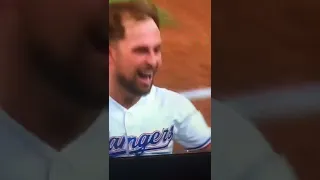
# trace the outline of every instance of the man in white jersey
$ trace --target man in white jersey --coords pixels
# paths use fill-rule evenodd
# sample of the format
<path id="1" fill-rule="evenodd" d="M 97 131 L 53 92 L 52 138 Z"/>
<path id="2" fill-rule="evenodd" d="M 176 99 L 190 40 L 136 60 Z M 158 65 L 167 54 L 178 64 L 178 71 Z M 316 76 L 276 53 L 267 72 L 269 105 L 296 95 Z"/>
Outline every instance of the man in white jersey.
<path id="1" fill-rule="evenodd" d="M 202 115 L 187 98 L 181 95 L 172 91 L 154 86 L 153 81 L 155 75 L 162 63 L 161 54 L 161 39 L 160 35 L 158 14 L 154 5 L 138 1 L 133 2 L 117 3 L 109 5 L 109 112 L 109 156 L 115 157 L 166 154 L 171 154 L 173 149 L 173 140 L 179 143 L 189 151 L 210 150 L 211 138 L 211 129 L 206 123 Z"/>
<path id="2" fill-rule="evenodd" d="M 107 138 L 108 134 L 107 123 L 108 113 L 101 114 L 108 101 L 108 94 L 107 44 L 106 14 L 108 5 L 106 0 L 98 0 L 0 0 L 0 153 L 0 180 L 104 180 L 108 178 Z"/>

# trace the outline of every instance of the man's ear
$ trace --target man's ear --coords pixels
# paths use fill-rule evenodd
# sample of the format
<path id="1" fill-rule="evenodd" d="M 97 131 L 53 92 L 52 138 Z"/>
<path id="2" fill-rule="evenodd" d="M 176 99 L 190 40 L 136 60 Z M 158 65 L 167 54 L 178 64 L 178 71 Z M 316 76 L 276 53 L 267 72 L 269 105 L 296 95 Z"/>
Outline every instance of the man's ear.
<path id="1" fill-rule="evenodd" d="M 110 61 L 114 61 L 116 57 L 116 53 L 118 46 L 119 45 L 115 42 L 109 42 L 109 64 L 110 62 Z"/>
<path id="2" fill-rule="evenodd" d="M 109 66 L 112 61 L 113 61 L 114 56 L 113 52 L 114 54 L 113 49 L 109 44 Z"/>
<path id="3" fill-rule="evenodd" d="M 109 66 L 113 64 L 115 60 L 116 56 L 116 48 L 114 44 L 109 44 Z"/>

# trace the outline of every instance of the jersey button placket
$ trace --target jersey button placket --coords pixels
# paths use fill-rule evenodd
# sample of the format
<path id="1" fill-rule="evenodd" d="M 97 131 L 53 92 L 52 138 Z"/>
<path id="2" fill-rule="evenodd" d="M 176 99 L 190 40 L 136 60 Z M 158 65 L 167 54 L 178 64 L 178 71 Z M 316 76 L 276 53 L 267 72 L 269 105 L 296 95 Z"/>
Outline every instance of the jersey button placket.
<path id="1" fill-rule="evenodd" d="M 128 112 L 126 118 L 126 127 L 125 127 L 128 134 L 128 136 L 132 136 L 137 137 L 131 142 L 130 142 L 129 146 L 128 146 L 131 152 L 131 153 L 135 153 L 131 155 L 134 155 L 139 156 L 143 154 L 143 151 L 139 151 L 139 149 L 133 149 L 133 144 L 137 145 L 137 144 L 142 133 L 140 127 L 144 125 L 142 124 L 141 123 L 139 114 L 135 114 L 131 112 Z M 137 152 L 132 152 L 135 151 Z M 137 146 L 136 148 L 138 148 Z"/>
<path id="2" fill-rule="evenodd" d="M 129 157 L 129 149 L 130 151 L 129 147 L 128 132 L 129 134 L 127 127 L 126 128 L 128 121 L 127 122 L 128 117 L 128 113 L 129 115 L 128 111 L 125 111 L 124 114 L 124 127 L 125 133 L 126 143 L 126 147 L 125 145 L 126 149 L 126 153 Z"/>
<path id="3" fill-rule="evenodd" d="M 126 134 L 127 146 L 127 153 L 129 154 L 131 149 L 131 145 L 129 143 L 129 137 L 133 135 L 133 130 L 134 130 L 132 126 L 133 126 L 134 119 L 133 115 L 130 111 L 126 111 L 124 118 L 125 130 Z"/>
<path id="4" fill-rule="evenodd" d="M 134 122 L 135 122 L 133 114 L 129 111 L 127 111 L 125 115 L 125 130 L 126 128 L 127 135 L 133 135 L 134 133 Z"/>

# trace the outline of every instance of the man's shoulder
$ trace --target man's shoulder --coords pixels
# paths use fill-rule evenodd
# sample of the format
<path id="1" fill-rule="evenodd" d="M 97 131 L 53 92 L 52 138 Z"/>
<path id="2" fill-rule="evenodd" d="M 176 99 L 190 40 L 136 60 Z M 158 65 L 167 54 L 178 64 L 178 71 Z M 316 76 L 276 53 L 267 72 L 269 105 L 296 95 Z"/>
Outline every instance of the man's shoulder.
<path id="1" fill-rule="evenodd" d="M 186 97 L 181 94 L 178 93 L 172 90 L 170 90 L 168 89 L 155 86 L 153 86 L 152 90 L 152 94 L 158 98 L 165 99 L 172 101 L 180 100 L 184 101 L 182 100 L 189 100 Z"/>
<path id="2" fill-rule="evenodd" d="M 195 107 L 189 99 L 188 99 L 183 95 L 168 89 L 154 86 L 151 93 L 151 102 L 155 105 L 163 107 L 165 107 L 165 109 L 171 112 L 171 110 L 178 114 L 183 112 L 187 113 L 192 112 L 195 110 Z"/>

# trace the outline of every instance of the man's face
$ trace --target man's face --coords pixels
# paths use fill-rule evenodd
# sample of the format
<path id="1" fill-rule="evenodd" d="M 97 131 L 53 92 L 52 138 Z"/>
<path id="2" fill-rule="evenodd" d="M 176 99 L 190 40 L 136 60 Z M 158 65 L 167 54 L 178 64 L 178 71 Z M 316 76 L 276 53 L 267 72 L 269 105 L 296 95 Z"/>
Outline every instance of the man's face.
<path id="1" fill-rule="evenodd" d="M 132 19 L 123 20 L 123 24 L 125 28 L 125 38 L 119 41 L 115 45 L 111 45 L 109 53 L 110 73 L 112 73 L 115 81 L 117 82 L 132 94 L 140 96 L 149 93 L 150 90 L 153 84 L 154 77 L 156 73 L 162 62 L 161 55 L 161 48 L 160 50 L 161 43 L 160 30 L 152 19 L 148 17 L 148 19 L 140 21 L 136 21 Z"/>
<path id="2" fill-rule="evenodd" d="M 63 94 L 71 100 L 86 106 L 97 107 L 101 107 L 107 104 L 108 100 L 108 96 L 107 41 L 107 17 L 108 5 L 106 0 L 33 0 L 26 1 L 16 0 L 20 2 L 17 4 L 19 16 L 19 31 L 23 32 L 21 41 L 26 51 L 26 55 L 29 60 L 31 68 L 37 77 L 41 78 L 57 91 Z"/>

